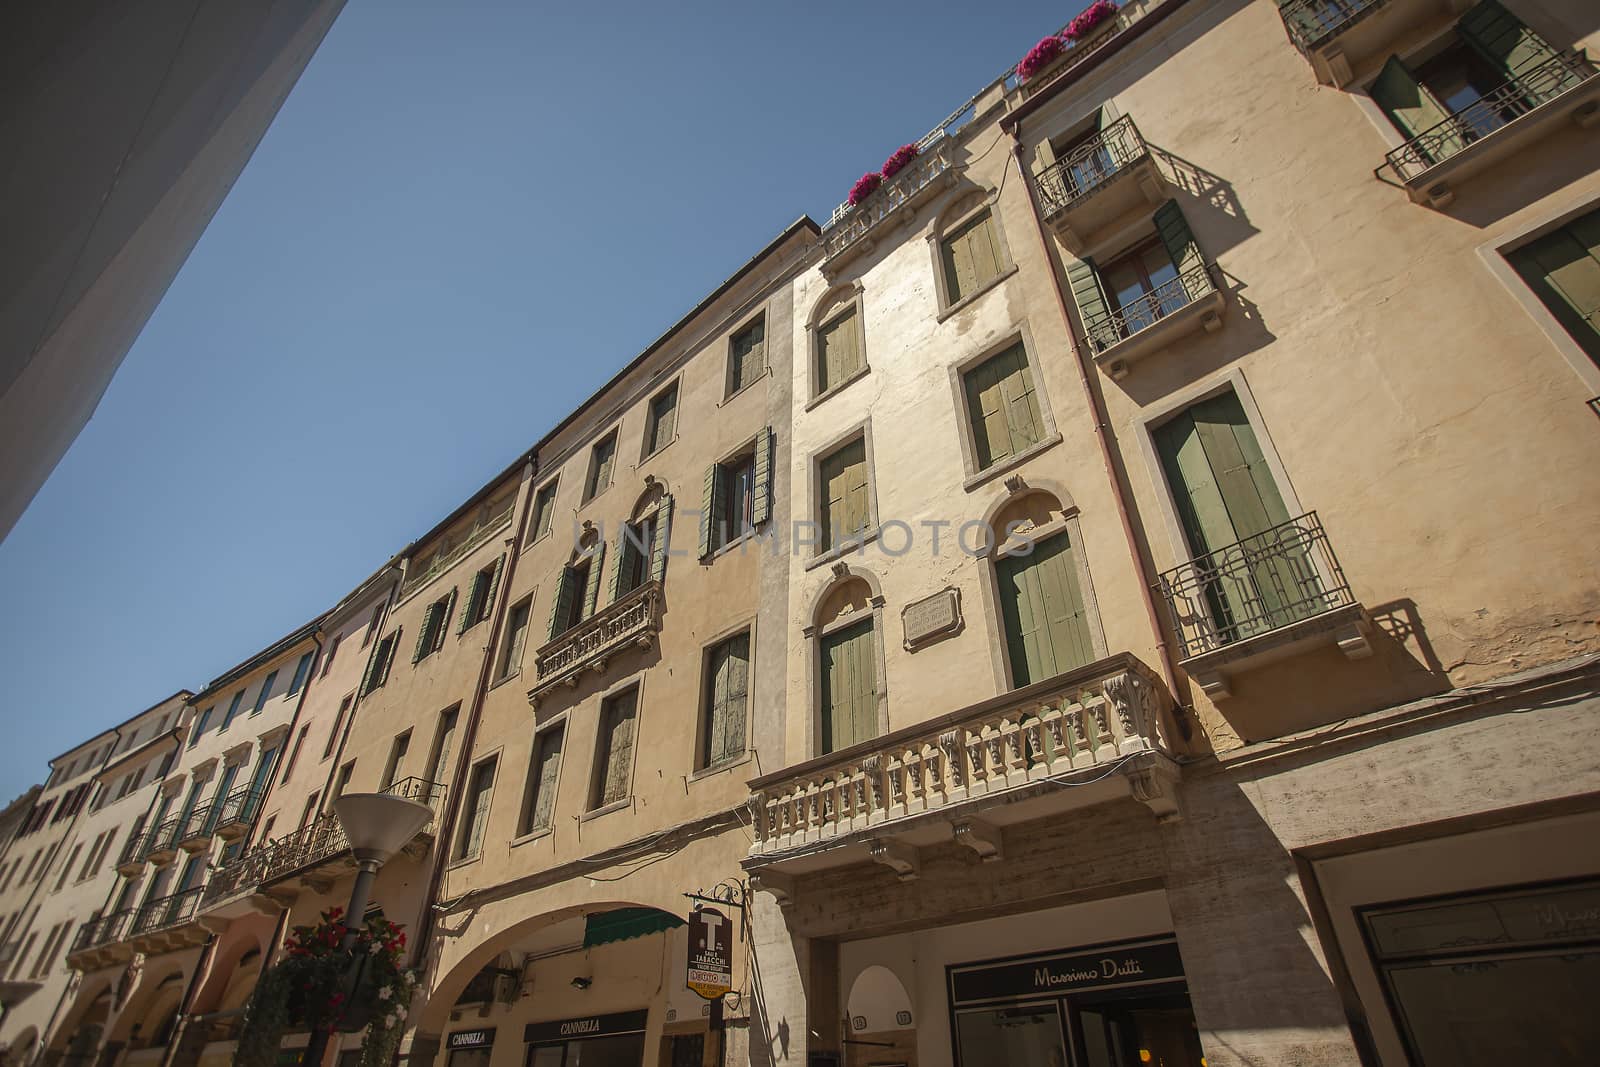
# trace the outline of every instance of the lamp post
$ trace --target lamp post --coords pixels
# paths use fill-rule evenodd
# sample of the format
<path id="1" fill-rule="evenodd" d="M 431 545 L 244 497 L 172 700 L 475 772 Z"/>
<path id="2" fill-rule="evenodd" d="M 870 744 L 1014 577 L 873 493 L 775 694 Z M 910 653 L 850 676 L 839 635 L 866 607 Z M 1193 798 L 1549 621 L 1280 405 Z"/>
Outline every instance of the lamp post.
<path id="1" fill-rule="evenodd" d="M 345 917 L 347 931 L 340 950 L 347 955 L 357 939 L 356 924 L 367 909 L 373 882 L 379 869 L 423 828 L 433 816 L 432 808 L 416 801 L 386 793 L 355 793 L 345 795 L 333 802 L 334 812 L 349 842 L 358 867 Z M 328 1026 L 318 1026 L 312 1032 L 301 1061 L 302 1067 L 320 1067 L 331 1035 Z"/>

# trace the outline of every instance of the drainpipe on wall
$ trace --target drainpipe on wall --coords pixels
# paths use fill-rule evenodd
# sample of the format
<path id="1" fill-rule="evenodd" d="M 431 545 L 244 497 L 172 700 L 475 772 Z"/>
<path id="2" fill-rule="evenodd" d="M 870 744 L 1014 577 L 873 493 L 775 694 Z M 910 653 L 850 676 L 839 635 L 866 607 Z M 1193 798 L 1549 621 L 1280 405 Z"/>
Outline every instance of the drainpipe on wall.
<path id="1" fill-rule="evenodd" d="M 1114 452 L 1109 437 L 1109 418 L 1090 371 L 1084 350 L 1073 331 L 1067 300 L 1034 185 L 1027 172 L 1019 121 L 1010 130 L 1014 143 L 1013 156 L 1029 200 L 1030 208 L 1046 266 L 1083 389 L 1091 408 L 1095 435 L 1104 468 L 1112 489 L 1114 503 L 1135 572 L 1148 622 L 1154 637 L 1163 680 L 1176 702 L 1179 694 L 1175 663 L 1157 612 L 1153 591 L 1154 585 L 1139 547 L 1128 502 L 1128 494 L 1117 471 Z M 1175 712 L 1176 725 L 1187 741 L 1191 731 L 1187 716 Z"/>
<path id="2" fill-rule="evenodd" d="M 411 966 L 415 968 L 424 962 L 425 950 L 434 922 L 433 904 L 438 898 L 459 811 L 464 776 L 469 768 L 479 720 L 489 684 L 494 651 L 498 646 L 509 612 L 505 609 L 510 604 L 514 577 L 529 511 L 534 495 L 533 481 L 538 477 L 536 450 L 529 454 L 523 473 L 524 497 L 512 530 L 502 587 L 504 591 L 489 634 L 463 734 L 451 788 L 447 790 L 446 813 L 435 841 L 435 854 L 426 895 L 423 901 L 422 916 L 412 950 Z"/>

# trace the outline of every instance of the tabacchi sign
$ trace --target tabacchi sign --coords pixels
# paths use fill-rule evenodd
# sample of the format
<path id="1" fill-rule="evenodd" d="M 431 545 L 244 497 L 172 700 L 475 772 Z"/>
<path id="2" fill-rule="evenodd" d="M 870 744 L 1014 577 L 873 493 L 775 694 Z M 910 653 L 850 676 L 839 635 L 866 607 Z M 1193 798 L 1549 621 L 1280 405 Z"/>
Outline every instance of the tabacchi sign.
<path id="1" fill-rule="evenodd" d="M 688 929 L 687 987 L 707 1000 L 716 1000 L 731 991 L 732 926 L 727 916 L 717 909 L 705 907 L 694 910 L 690 915 Z"/>

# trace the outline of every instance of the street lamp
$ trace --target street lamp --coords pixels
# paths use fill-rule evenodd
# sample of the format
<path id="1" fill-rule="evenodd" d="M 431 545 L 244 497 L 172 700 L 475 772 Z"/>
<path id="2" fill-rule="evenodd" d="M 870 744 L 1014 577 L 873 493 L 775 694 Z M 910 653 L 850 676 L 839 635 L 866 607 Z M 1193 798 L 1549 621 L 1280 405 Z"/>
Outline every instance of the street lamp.
<path id="1" fill-rule="evenodd" d="M 433 816 L 432 808 L 419 802 L 387 793 L 351 793 L 334 800 L 333 809 L 359 865 L 345 917 L 347 930 L 340 949 L 347 954 L 358 937 L 356 924 L 366 911 L 375 877 L 382 865 L 422 830 Z M 330 1034 L 328 1027 L 318 1026 L 311 1034 L 301 1061 L 303 1067 L 321 1067 Z"/>

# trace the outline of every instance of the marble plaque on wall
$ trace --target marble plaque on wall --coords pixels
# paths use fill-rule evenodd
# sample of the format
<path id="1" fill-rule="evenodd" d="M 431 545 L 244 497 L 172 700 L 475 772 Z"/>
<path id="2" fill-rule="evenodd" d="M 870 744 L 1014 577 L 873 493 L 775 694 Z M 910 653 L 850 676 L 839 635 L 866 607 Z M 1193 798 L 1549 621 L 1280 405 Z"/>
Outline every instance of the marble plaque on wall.
<path id="1" fill-rule="evenodd" d="M 904 635 L 904 647 L 910 652 L 959 632 L 962 625 L 959 589 L 949 587 L 930 596 L 907 605 L 902 612 Z"/>

